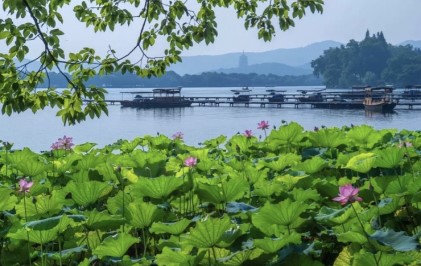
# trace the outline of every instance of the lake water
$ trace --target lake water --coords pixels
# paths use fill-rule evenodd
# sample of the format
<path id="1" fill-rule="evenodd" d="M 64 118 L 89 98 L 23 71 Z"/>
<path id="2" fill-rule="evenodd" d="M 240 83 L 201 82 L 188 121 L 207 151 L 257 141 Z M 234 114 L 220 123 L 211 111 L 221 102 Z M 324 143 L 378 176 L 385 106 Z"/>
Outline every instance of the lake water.
<path id="1" fill-rule="evenodd" d="M 0 140 L 7 141 L 14 143 L 13 149 L 28 147 L 34 151 L 49 150 L 52 143 L 64 135 L 73 137 L 74 144 L 81 144 L 87 142 L 97 143 L 99 148 L 121 139 L 131 140 L 138 136 L 162 134 L 171 137 L 175 132 L 180 131 L 184 133 L 184 139 L 187 144 L 196 145 L 205 140 L 216 137 L 222 134 L 229 137 L 238 132 L 242 133 L 247 129 L 251 129 L 256 136 L 263 133 L 257 129 L 257 123 L 263 120 L 269 121 L 270 125 L 280 126 L 282 120 L 299 122 L 306 130 L 311 130 L 316 126 L 340 127 L 346 125 L 355 125 L 366 124 L 378 129 L 389 128 L 416 130 L 421 130 L 421 110 L 410 110 L 398 109 L 392 114 L 373 113 L 368 115 L 362 110 L 333 110 L 304 108 L 296 109 L 291 106 L 278 108 L 242 107 L 197 107 L 166 109 L 145 109 L 123 108 L 118 105 L 109 105 L 109 116 L 104 115 L 99 119 L 88 119 L 83 123 L 73 126 L 64 126 L 60 117 L 55 116 L 56 111 L 50 109 L 41 111 L 35 114 L 29 111 L 19 114 L 14 114 L 10 117 L 5 115 L 0 115 Z M 232 96 L 231 88 L 182 88 L 182 95 L 190 97 L 209 96 Z M 135 91 L 140 89 L 108 89 L 107 99 L 122 99 L 121 91 Z M 289 93 L 293 93 L 300 89 L 313 89 L 316 87 L 283 87 L 278 89 L 286 89 Z M 267 88 L 252 88 L 254 93 L 264 93 Z"/>

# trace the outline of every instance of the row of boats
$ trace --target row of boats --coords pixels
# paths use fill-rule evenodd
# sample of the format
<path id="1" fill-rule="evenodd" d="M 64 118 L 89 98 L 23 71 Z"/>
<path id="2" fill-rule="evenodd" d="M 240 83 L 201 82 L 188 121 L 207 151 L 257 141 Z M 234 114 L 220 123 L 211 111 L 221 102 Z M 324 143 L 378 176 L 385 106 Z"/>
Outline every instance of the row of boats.
<path id="1" fill-rule="evenodd" d="M 391 112 L 401 99 L 409 99 L 416 100 L 421 99 L 421 85 L 407 86 L 401 94 L 394 94 L 394 88 L 390 86 L 373 87 L 369 86 L 354 87 L 350 90 L 332 91 L 327 91 L 326 89 L 314 90 L 298 90 L 296 94 L 287 94 L 286 90 L 267 89 L 265 94 L 252 94 L 252 90 L 247 87 L 241 89 L 231 90 L 234 94 L 232 98 L 232 103 L 250 103 L 257 100 L 264 101 L 275 104 L 280 104 L 293 101 L 299 104 L 309 104 L 315 108 L 344 109 L 364 109 L 370 111 Z M 181 86 L 174 88 L 165 88 L 155 89 L 151 91 L 131 92 L 121 92 L 135 95 L 132 100 L 121 100 L 122 107 L 149 108 L 189 107 L 195 102 L 193 98 L 185 97 L 181 95 Z"/>

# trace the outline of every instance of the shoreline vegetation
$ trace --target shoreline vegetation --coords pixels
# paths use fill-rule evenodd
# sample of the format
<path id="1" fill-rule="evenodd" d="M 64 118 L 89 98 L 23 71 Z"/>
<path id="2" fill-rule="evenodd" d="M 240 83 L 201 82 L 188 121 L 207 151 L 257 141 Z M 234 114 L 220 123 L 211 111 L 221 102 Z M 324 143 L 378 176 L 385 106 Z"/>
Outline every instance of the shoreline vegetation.
<path id="1" fill-rule="evenodd" d="M 207 140 L 198 146 L 187 146 L 183 140 L 183 132 L 177 132 L 172 136 L 144 136 L 129 140 L 121 140 L 101 148 L 92 143 L 74 144 L 72 138 L 64 136 L 52 144 L 49 152 L 35 153 L 28 149 L 14 150 L 10 143 L 2 142 L 0 153 L 0 205 L 2 230 L 0 236 L 0 265 L 11 265 L 223 265 L 419 265 L 421 261 L 420 253 L 421 199 L 421 131 L 388 129 L 376 130 L 366 125 L 337 128 L 316 127 L 312 130 L 304 130 L 302 126 L 294 122 L 273 126 L 262 120 L 254 128 L 230 137 L 222 136 Z"/>

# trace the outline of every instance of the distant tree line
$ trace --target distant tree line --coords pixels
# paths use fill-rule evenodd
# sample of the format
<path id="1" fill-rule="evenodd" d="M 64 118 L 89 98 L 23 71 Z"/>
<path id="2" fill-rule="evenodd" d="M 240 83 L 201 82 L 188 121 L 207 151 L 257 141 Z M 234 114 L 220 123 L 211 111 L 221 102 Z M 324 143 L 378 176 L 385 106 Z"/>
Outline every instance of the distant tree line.
<path id="1" fill-rule="evenodd" d="M 364 39 L 360 42 L 353 40 L 342 46 L 325 50 L 323 55 L 312 61 L 313 73 L 318 77 L 323 77 L 324 83 L 328 88 L 341 87 L 350 87 L 354 85 L 378 85 L 391 84 L 399 87 L 416 84 L 421 84 L 421 49 L 414 49 L 411 45 L 401 46 L 394 46 L 387 43 L 382 32 L 371 35 L 368 30 Z"/>
<path id="2" fill-rule="evenodd" d="M 267 75 L 249 74 L 228 74 L 212 72 L 208 72 L 196 75 L 185 75 L 181 76 L 174 72 L 170 71 L 160 77 L 143 78 L 134 74 L 126 73 L 127 74 L 115 73 L 103 76 L 96 76 L 88 80 L 87 85 L 102 87 L 130 88 L 135 87 L 172 87 L 176 86 L 189 87 L 230 87 L 253 86 L 318 86 L 323 84 L 322 79 L 313 75 L 293 76 L 279 76 L 271 74 Z M 61 75 L 52 73 L 50 76 L 48 82 L 42 85 L 46 87 L 48 86 L 61 87 L 66 86 L 66 82 Z"/>

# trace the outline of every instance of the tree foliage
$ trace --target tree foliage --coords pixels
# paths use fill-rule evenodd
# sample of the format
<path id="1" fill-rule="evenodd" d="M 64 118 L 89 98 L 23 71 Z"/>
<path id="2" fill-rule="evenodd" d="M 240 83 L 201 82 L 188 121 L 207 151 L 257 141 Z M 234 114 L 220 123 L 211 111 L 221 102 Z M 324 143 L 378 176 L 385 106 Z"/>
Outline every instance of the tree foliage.
<path id="1" fill-rule="evenodd" d="M 394 84 L 398 86 L 402 86 L 421 83 L 421 49 L 414 49 L 411 45 L 403 46 L 394 46 L 387 43 L 382 32 L 371 35 L 368 30 L 364 39 L 360 42 L 351 39 L 345 46 L 327 49 L 323 55 L 311 62 L 315 76 L 323 76 L 326 87 L 349 87 L 355 85 L 367 85 Z"/>
<path id="2" fill-rule="evenodd" d="M 196 44 L 203 43 L 212 44 L 217 36 L 216 8 L 231 8 L 235 10 L 239 19 L 243 19 L 245 29 L 255 28 L 259 38 L 269 42 L 276 32 L 275 28 L 277 24 L 282 31 L 295 25 L 294 19 L 300 19 L 308 12 L 322 12 L 323 0 L 298 0 L 294 1 L 280 0 L 270 1 L 260 0 L 256 1 L 228 0 L 198 0 L 193 6 L 184 1 L 134 0 L 84 0 L 80 1 L 62 0 L 4 0 L 2 7 L 5 14 L 0 20 L 0 45 L 5 45 L 8 50 L 0 54 L 0 101 L 3 113 L 9 114 L 30 109 L 35 112 L 48 106 L 58 108 L 57 115 L 61 116 L 64 123 L 73 124 L 85 120 L 87 116 L 93 118 L 107 112 L 107 106 L 104 100 L 106 91 L 102 88 L 86 85 L 86 81 L 98 74 L 104 75 L 116 72 L 133 73 L 142 77 L 160 76 L 169 65 L 181 61 L 180 53 Z M 69 8 L 73 9 L 73 16 L 81 23 L 94 32 L 113 32 L 117 26 L 135 27 L 139 33 L 133 37 L 133 47 L 127 52 L 116 51 L 111 47 L 105 55 L 98 54 L 93 47 L 87 47 L 77 51 L 65 51 L 62 46 L 65 34 L 63 25 L 67 24 L 62 13 Z M 37 90 L 37 85 L 45 82 L 49 85 L 50 75 L 53 70 L 59 72 L 67 84 L 67 89 L 58 91 L 53 85 L 44 90 Z M 33 42 L 41 42 L 43 47 L 32 61 L 23 61 L 33 46 Z M 151 56 L 150 51 L 157 41 L 167 42 L 167 48 L 162 52 L 162 56 Z M 35 71 L 28 70 L 28 64 L 38 60 L 42 65 Z M 91 100 L 84 105 L 83 99 Z"/>

